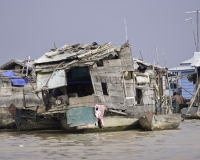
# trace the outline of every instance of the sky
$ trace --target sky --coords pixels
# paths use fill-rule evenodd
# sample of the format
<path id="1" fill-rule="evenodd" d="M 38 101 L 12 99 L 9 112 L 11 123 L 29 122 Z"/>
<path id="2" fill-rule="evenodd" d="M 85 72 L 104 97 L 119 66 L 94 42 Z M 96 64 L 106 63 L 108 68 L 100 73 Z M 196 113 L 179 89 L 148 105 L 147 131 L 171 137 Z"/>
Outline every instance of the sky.
<path id="1" fill-rule="evenodd" d="M 191 11 L 200 10 L 200 0 L 28 0 L 0 0 L 0 66 L 12 59 L 25 59 L 28 55 L 33 60 L 37 59 L 50 49 L 54 47 L 54 41 L 57 47 L 61 47 L 66 44 L 83 43 L 89 43 L 96 42 L 101 45 L 106 42 L 110 42 L 114 45 L 119 44 L 123 44 L 126 40 L 124 17 L 126 19 L 127 35 L 131 45 L 132 53 L 134 58 L 141 58 L 139 50 L 141 51 L 143 59 L 147 62 L 153 63 L 157 60 L 155 46 L 157 46 L 159 64 L 166 67 L 171 68 L 178 66 L 182 62 L 192 57 L 195 50 L 194 38 L 190 21 L 184 21 L 188 18 L 193 18 L 195 34 L 197 30 L 196 15 L 195 13 L 188 14 L 184 12 Z M 166 61 L 164 59 L 163 52 L 165 53 Z"/>

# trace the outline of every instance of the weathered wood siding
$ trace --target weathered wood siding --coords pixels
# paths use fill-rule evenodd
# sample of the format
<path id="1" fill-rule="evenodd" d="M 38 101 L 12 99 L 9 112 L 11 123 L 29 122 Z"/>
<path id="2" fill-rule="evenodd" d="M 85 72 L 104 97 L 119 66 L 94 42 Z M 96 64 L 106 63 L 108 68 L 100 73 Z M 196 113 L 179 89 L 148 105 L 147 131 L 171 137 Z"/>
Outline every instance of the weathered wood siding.
<path id="1" fill-rule="evenodd" d="M 132 113 L 137 114 L 139 115 L 144 114 L 145 111 L 150 110 L 150 111 L 155 110 L 154 107 L 155 102 L 154 97 L 154 84 L 149 83 L 147 84 L 137 84 L 136 85 L 135 80 L 133 75 L 135 74 L 134 64 L 130 47 L 124 47 L 119 54 L 119 59 L 105 60 L 103 60 L 103 66 L 98 67 L 97 65 L 94 65 L 90 72 L 94 82 L 93 84 L 95 92 L 95 93 L 100 99 L 102 103 L 106 105 L 106 107 L 116 109 L 118 109 L 123 110 L 121 109 L 131 110 Z M 142 89 L 143 93 L 143 104 L 137 105 L 135 101 L 135 92 L 136 88 L 138 88 Z M 103 95 L 102 83 L 106 83 L 107 87 L 107 91 L 108 95 Z M 123 75 L 125 71 L 130 71 L 132 76 L 128 79 Z M 151 81 L 154 83 L 155 83 L 155 81 Z"/>
<path id="2" fill-rule="evenodd" d="M 109 108 L 120 109 L 126 109 L 127 105 L 127 103 L 125 91 L 124 87 L 126 87 L 129 96 L 134 96 L 133 83 L 125 85 L 124 86 L 123 72 L 126 71 L 134 71 L 132 55 L 130 48 L 131 47 L 124 47 L 126 48 L 122 49 L 120 54 L 119 55 L 120 59 L 104 60 L 103 61 L 103 66 L 99 67 L 95 64 L 91 70 L 91 76 L 93 77 L 95 94 L 100 97 L 101 101 Z M 102 83 L 106 83 L 106 86 L 108 95 L 103 95 Z"/>
<path id="3" fill-rule="evenodd" d="M 36 84 L 34 83 L 31 84 L 29 83 L 23 87 L 13 86 L 10 80 L 0 80 L 0 99 L 1 99 L 0 103 L 0 107 L 9 107 L 9 106 L 12 102 L 17 108 L 21 109 L 25 107 L 35 107 L 39 106 L 40 107 L 44 107 L 43 105 L 41 93 L 38 96 L 33 92 L 35 87 L 36 87 Z"/>

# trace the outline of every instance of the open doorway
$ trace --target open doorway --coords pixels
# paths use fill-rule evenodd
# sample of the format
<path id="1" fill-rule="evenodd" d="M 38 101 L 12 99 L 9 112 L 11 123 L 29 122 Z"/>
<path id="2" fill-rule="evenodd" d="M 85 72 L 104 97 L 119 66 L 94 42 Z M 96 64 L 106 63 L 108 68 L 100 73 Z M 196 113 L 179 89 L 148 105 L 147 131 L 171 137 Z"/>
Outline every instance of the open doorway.
<path id="1" fill-rule="evenodd" d="M 93 87 L 88 67 L 77 67 L 70 69 L 67 73 L 67 93 L 69 97 L 82 97 L 86 96 L 91 95 L 94 93 Z"/>

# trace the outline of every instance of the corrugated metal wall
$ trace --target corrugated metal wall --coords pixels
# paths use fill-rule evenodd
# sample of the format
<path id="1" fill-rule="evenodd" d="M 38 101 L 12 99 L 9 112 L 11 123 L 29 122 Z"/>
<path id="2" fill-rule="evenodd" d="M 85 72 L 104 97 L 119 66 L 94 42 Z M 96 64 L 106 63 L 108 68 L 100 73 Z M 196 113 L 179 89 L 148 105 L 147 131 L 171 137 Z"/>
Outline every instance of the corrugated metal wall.
<path id="1" fill-rule="evenodd" d="M 187 77 L 183 78 L 181 80 L 181 85 L 183 89 L 182 90 L 182 96 L 187 99 L 191 99 L 192 97 L 192 95 L 190 94 L 194 94 L 195 90 L 195 85 L 191 82 L 188 81 Z M 190 74 L 194 73 L 194 71 L 184 71 L 180 74 Z M 189 91 L 190 93 L 188 93 Z M 186 90 L 188 91 L 185 91 Z"/>

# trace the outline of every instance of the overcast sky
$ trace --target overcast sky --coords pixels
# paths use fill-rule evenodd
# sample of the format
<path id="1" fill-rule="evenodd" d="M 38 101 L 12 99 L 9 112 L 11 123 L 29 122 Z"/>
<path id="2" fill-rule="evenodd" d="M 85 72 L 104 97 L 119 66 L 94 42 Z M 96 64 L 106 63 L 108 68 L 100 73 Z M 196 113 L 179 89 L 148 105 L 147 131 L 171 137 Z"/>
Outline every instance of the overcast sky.
<path id="1" fill-rule="evenodd" d="M 155 45 L 157 45 L 160 65 L 165 66 L 163 54 L 163 48 L 166 56 L 167 67 L 171 68 L 192 57 L 195 50 L 194 40 L 190 21 L 185 21 L 186 18 L 192 17 L 196 33 L 196 13 L 186 14 L 185 12 L 200 9 L 200 0 L 31 0 L 0 0 L 0 66 L 12 59 L 25 59 L 28 55 L 32 59 L 36 59 L 42 56 L 45 52 L 54 47 L 54 42 L 56 42 L 57 47 L 61 47 L 66 44 L 81 43 L 89 43 L 96 42 L 100 44 L 107 42 L 112 42 L 112 44 L 121 44 L 126 41 L 124 19 L 126 19 L 128 35 L 132 48 L 133 57 L 140 58 L 139 48 L 141 50 L 144 60 L 148 62 L 153 63 L 156 59 Z"/>

